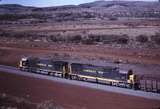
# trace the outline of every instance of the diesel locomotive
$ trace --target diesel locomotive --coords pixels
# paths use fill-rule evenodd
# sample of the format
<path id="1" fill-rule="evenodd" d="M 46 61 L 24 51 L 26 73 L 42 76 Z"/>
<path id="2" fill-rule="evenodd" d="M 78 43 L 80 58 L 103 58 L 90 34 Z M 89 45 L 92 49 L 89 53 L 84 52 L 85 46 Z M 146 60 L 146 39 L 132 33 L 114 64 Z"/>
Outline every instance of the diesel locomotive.
<path id="1" fill-rule="evenodd" d="M 84 64 L 76 62 L 63 61 L 50 59 L 46 59 L 31 57 L 24 57 L 26 58 L 22 58 L 19 63 L 19 67 L 21 70 L 30 72 L 42 74 L 59 77 L 69 79 L 79 80 L 83 81 L 94 82 L 102 84 L 104 84 L 116 86 L 128 88 L 138 89 L 139 87 L 139 83 L 137 75 L 136 75 L 130 70 L 125 73 L 120 71 L 120 69 L 116 67 L 106 66 L 99 66 L 88 64 Z"/>

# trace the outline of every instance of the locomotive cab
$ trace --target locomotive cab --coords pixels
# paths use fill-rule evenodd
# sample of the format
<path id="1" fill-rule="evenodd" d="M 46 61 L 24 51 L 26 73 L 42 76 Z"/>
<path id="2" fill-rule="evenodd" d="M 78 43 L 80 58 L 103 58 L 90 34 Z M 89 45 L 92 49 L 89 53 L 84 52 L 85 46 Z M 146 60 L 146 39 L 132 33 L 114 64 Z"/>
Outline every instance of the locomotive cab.
<path id="1" fill-rule="evenodd" d="M 71 67 L 70 63 L 66 62 L 65 64 L 64 62 L 63 69 L 63 77 L 68 78 L 72 78 L 70 77 L 71 73 Z"/>
<path id="2" fill-rule="evenodd" d="M 27 58 L 22 58 L 19 63 L 19 67 L 21 70 L 25 70 L 25 69 L 27 65 Z"/>
<path id="3" fill-rule="evenodd" d="M 131 70 L 129 70 L 127 76 L 128 81 L 127 79 L 128 84 L 130 84 L 130 88 L 132 88 L 136 90 L 139 89 L 139 84 L 137 75 L 133 74 L 133 71 Z"/>

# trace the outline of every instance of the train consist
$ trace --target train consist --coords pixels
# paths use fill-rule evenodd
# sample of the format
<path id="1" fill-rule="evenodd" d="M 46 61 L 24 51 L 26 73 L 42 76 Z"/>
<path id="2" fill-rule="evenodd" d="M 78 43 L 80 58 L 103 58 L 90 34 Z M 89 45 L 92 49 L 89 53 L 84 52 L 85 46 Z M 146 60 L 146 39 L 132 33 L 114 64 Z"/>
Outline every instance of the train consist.
<path id="1" fill-rule="evenodd" d="M 133 74 L 132 70 L 130 70 L 126 73 L 121 73 L 119 69 L 119 68 L 107 66 L 97 66 L 88 64 L 74 63 L 69 62 L 65 61 L 58 61 L 50 59 L 43 59 L 30 57 L 28 58 L 23 58 L 20 60 L 19 67 L 21 70 L 31 72 L 43 74 L 60 77 L 68 79 L 80 80 L 83 81 L 93 82 L 110 85 L 122 87 L 135 89 L 139 89 L 139 82 L 137 76 L 138 75 Z"/>
<path id="2" fill-rule="evenodd" d="M 134 74 L 132 70 L 126 71 L 127 72 L 122 72 L 119 68 L 115 67 L 107 66 L 97 66 L 88 64 L 84 64 L 76 62 L 64 61 L 49 59 L 36 58 L 32 57 L 27 57 L 29 58 L 22 58 L 19 63 L 19 67 L 21 70 L 30 72 L 48 75 L 58 77 L 69 79 L 79 80 L 84 81 L 98 83 L 108 85 L 121 87 L 134 89 L 136 90 L 140 90 L 158 93 L 160 93 L 160 80 L 155 78 L 149 77 L 149 78 L 144 75 L 138 75 Z"/>

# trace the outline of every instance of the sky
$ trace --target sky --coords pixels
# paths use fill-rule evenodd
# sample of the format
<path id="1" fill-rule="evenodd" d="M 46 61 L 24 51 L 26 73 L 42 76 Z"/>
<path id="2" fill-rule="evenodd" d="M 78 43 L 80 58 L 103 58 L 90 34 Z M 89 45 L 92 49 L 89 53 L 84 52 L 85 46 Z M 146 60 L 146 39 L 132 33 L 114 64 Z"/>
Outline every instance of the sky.
<path id="1" fill-rule="evenodd" d="M 27 6 L 35 6 L 42 7 L 49 6 L 53 6 L 68 5 L 73 5 L 71 4 L 77 5 L 83 3 L 96 1 L 94 0 L 1 0 L 0 3 L 1 4 L 21 4 Z"/>
<path id="2" fill-rule="evenodd" d="M 96 1 L 97 0 L 0 0 L 0 4 L 19 4 L 27 6 L 31 6 L 42 7 L 53 6 L 68 5 L 76 5 L 80 4 L 85 3 Z M 145 1 L 153 1 L 151 0 L 142 0 Z M 132 0 L 135 1 L 141 1 L 139 0 Z M 152 0 L 154 1 L 156 0 Z"/>

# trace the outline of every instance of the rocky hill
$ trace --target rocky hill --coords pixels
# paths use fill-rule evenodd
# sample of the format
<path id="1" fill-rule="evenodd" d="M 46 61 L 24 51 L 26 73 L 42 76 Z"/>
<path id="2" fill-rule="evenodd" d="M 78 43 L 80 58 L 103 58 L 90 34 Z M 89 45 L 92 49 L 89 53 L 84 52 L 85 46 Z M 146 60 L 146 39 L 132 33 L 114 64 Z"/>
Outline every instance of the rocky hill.
<path id="1" fill-rule="evenodd" d="M 16 20 L 29 19 L 33 21 L 35 21 L 39 20 L 44 22 L 53 21 L 70 21 L 89 20 L 106 19 L 114 17 L 136 17 L 155 18 L 160 18 L 160 3 L 158 2 L 149 2 L 135 1 L 137 2 L 131 1 L 94 1 L 96 2 L 82 4 L 78 5 L 54 6 L 56 7 L 45 7 L 41 8 L 24 6 L 15 4 L 0 5 L 0 20 Z"/>

